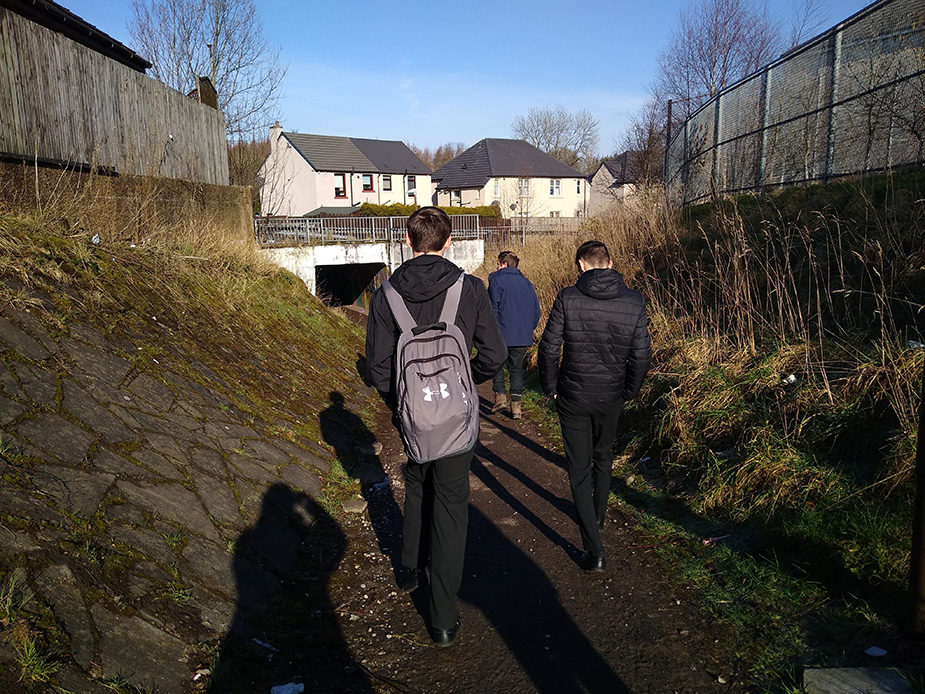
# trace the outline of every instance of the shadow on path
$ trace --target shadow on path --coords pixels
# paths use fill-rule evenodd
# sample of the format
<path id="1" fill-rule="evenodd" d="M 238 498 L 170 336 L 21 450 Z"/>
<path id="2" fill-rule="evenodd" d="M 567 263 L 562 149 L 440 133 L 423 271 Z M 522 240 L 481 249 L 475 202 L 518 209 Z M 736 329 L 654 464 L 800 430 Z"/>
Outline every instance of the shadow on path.
<path id="1" fill-rule="evenodd" d="M 347 408 L 344 397 L 340 392 L 332 391 L 329 395 L 330 405 L 319 413 L 319 422 L 322 435 L 325 441 L 334 448 L 337 458 L 344 470 L 350 477 L 359 479 L 363 498 L 367 501 L 369 515 L 377 540 L 379 550 L 390 559 L 393 571 L 396 575 L 400 561 L 401 523 L 402 515 L 380 457 L 373 450 L 377 438 L 359 416 Z"/>
<path id="2" fill-rule="evenodd" d="M 354 661 L 337 625 L 328 587 L 331 574 L 337 569 L 346 548 L 346 539 L 340 527 L 312 498 L 278 482 L 266 491 L 257 523 L 241 533 L 236 542 L 233 561 L 237 592 L 236 610 L 229 633 L 220 646 L 208 691 L 212 694 L 231 694 L 267 691 L 273 686 L 293 682 L 303 682 L 306 691 L 373 692 L 364 672 Z"/>
<path id="3" fill-rule="evenodd" d="M 480 415 L 494 424 L 498 429 L 512 440 L 540 458 L 564 469 L 564 457 L 558 454 L 534 440 L 521 433 L 514 428 L 503 423 L 500 415 L 491 413 L 491 403 L 483 395 L 480 399 Z"/>
<path id="4" fill-rule="evenodd" d="M 482 447 L 473 461 L 471 472 L 492 492 L 515 512 L 527 520 L 553 544 L 564 549 L 571 558 L 575 559 L 581 552 L 574 544 L 564 538 L 525 504 L 518 499 L 498 480 L 486 469 L 484 463 L 490 463 L 512 475 L 539 497 L 545 500 L 553 507 L 568 515 L 572 522 L 576 522 L 572 504 L 534 483 L 525 473 L 512 467 L 491 451 Z"/>
<path id="5" fill-rule="evenodd" d="M 629 694 L 629 690 L 573 620 L 560 601 L 556 588 L 541 568 L 519 547 L 509 541 L 493 522 L 478 509 L 470 505 L 470 524 L 465 576 L 460 594 L 462 600 L 480 609 L 496 630 L 531 681 L 535 691 L 559 694 L 575 692 L 606 692 L 614 694 Z M 479 463 L 475 468 L 485 470 Z"/>

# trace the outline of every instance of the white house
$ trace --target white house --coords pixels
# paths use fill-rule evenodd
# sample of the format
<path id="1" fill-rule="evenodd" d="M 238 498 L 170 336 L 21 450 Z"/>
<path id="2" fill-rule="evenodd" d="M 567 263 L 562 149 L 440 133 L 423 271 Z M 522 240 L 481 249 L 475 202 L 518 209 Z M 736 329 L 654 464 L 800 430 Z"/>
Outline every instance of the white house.
<path id="1" fill-rule="evenodd" d="M 615 202 L 623 201 L 634 194 L 636 190 L 636 178 L 630 152 L 625 152 L 619 156 L 603 161 L 590 179 L 589 214 L 596 214 L 604 210 Z"/>
<path id="2" fill-rule="evenodd" d="M 432 194 L 431 171 L 403 142 L 284 132 L 277 122 L 270 131 L 271 150 L 258 172 L 262 213 L 267 215 L 302 216 L 323 212 L 348 214 L 365 202 L 385 205 L 394 203 L 428 205 Z"/>
<path id="3" fill-rule="evenodd" d="M 534 146 L 522 140 L 486 138 L 480 141 L 432 174 L 436 186 L 433 201 L 435 205 L 469 207 L 485 205 L 499 205 L 505 217 L 573 217 L 586 216 L 588 209 L 588 186 L 586 177 L 576 170 L 546 154 Z"/>

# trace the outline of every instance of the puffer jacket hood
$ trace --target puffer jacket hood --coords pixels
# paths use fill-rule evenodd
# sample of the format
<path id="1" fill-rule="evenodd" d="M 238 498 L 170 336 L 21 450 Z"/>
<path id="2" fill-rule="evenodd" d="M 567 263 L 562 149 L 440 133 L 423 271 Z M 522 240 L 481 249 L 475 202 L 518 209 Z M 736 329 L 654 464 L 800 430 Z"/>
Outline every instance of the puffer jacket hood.
<path id="1" fill-rule="evenodd" d="M 612 269 L 607 268 L 603 269 L 591 269 L 582 273 L 575 284 L 576 288 L 587 296 L 597 299 L 615 299 L 625 294 L 628 290 L 621 273 Z"/>
<path id="2" fill-rule="evenodd" d="M 392 275 L 388 281 L 406 301 L 414 303 L 422 303 L 430 300 L 447 290 L 458 278 L 461 271 L 458 266 L 441 256 L 435 255 L 421 255 L 404 262 Z"/>

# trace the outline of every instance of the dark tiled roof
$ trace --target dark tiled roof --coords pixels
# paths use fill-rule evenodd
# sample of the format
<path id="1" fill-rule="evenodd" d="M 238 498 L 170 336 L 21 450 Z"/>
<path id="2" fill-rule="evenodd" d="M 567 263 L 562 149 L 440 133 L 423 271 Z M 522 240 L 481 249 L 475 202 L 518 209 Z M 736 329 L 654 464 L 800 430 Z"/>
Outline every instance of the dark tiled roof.
<path id="1" fill-rule="evenodd" d="M 438 190 L 483 187 L 490 178 L 585 178 L 578 171 L 546 154 L 534 146 L 522 140 L 486 138 L 480 141 L 432 174 Z"/>
<path id="2" fill-rule="evenodd" d="M 399 141 L 388 141 L 358 138 L 350 138 L 356 146 L 377 168 L 379 173 L 401 173 L 431 175 L 431 170 L 405 144 Z"/>
<path id="3" fill-rule="evenodd" d="M 605 160 L 601 163 L 601 167 L 605 167 L 614 179 L 612 185 L 619 185 L 627 183 L 634 183 L 637 178 L 634 168 L 634 162 L 630 160 L 631 152 L 625 152 L 615 157 Z"/>
<path id="4" fill-rule="evenodd" d="M 6 8 L 34 22 L 61 34 L 72 40 L 139 72 L 145 73 L 146 69 L 152 67 L 150 63 L 123 44 L 60 5 L 50 0 L 0 0 L 0 7 Z"/>
<path id="5" fill-rule="evenodd" d="M 365 172 L 372 173 L 377 171 L 375 166 L 356 146 L 349 137 L 327 136 L 293 133 L 282 133 L 312 166 L 317 171 L 340 172 Z"/>
<path id="6" fill-rule="evenodd" d="M 426 175 L 430 174 L 430 170 L 403 142 L 294 133 L 286 132 L 282 134 L 294 146 L 316 171 L 370 173 L 419 174 Z"/>
<path id="7" fill-rule="evenodd" d="M 323 217 L 328 216 L 341 217 L 350 216 L 358 211 L 360 207 L 358 203 L 356 206 L 325 206 L 319 207 L 303 215 L 305 217 Z"/>

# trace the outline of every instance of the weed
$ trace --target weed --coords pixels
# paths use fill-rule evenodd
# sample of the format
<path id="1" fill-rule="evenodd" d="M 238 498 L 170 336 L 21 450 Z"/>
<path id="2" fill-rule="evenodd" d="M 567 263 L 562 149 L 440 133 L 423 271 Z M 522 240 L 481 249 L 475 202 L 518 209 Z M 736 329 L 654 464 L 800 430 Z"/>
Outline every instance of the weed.
<path id="1" fill-rule="evenodd" d="M 187 535 L 181 531 L 163 531 L 162 535 L 167 543 L 174 551 L 179 552 L 184 548 L 187 542 Z"/>
<path id="2" fill-rule="evenodd" d="M 21 671 L 20 680 L 30 684 L 37 683 L 46 683 L 60 667 L 59 663 L 55 662 L 45 655 L 38 651 L 35 641 L 31 637 L 27 637 L 22 640 L 14 642 L 14 648 Z"/>
<path id="3" fill-rule="evenodd" d="M 158 593 L 160 597 L 182 607 L 189 603 L 192 597 L 192 589 L 186 587 L 178 581 L 174 581 L 161 588 Z"/>

